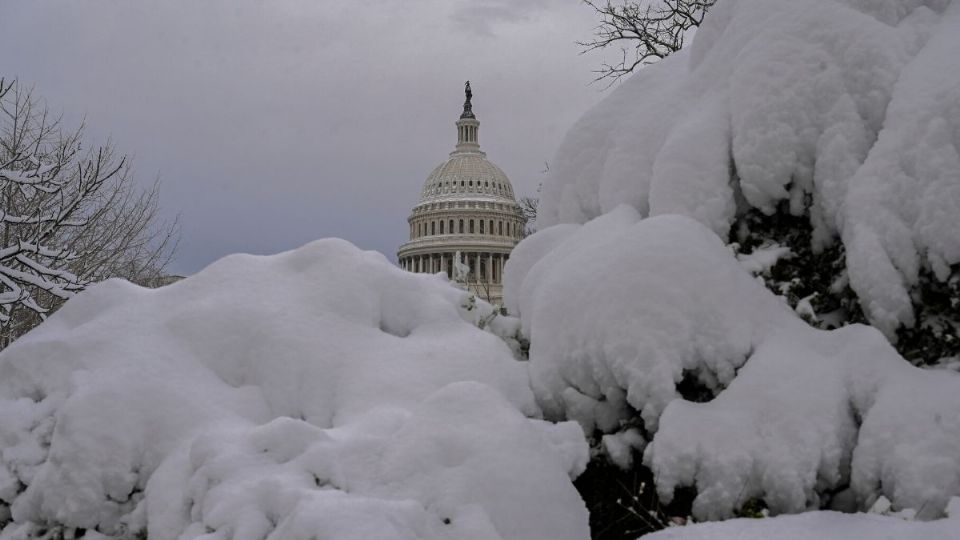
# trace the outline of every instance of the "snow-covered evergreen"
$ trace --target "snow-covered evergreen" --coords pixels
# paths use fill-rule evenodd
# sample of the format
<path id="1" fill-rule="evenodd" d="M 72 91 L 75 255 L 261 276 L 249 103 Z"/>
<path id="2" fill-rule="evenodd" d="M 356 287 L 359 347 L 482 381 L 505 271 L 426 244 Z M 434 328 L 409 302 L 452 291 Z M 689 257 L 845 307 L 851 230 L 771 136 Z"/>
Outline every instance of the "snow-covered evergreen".
<path id="1" fill-rule="evenodd" d="M 822 508 L 866 510 L 882 497 L 926 520 L 942 516 L 951 498 L 960 494 L 960 408 L 960 376 L 945 370 L 921 371 L 909 363 L 935 363 L 960 350 L 960 79 L 954 66 L 960 28 L 960 5 L 949 1 L 725 0 L 713 8 L 690 48 L 634 75 L 578 122 L 559 149 L 543 191 L 538 223 L 545 228 L 518 246 L 506 271 L 505 296 L 530 339 L 531 383 L 548 419 L 577 419 L 611 461 L 625 467 L 639 467 L 626 445 L 651 469 L 662 502 L 670 502 L 677 488 L 693 488 L 692 514 L 699 519 L 725 519 L 757 504 L 779 514 Z"/>
<path id="2" fill-rule="evenodd" d="M 828 332 L 812 328 L 750 275 L 714 233 L 695 221 L 678 215 L 642 219 L 632 207 L 622 206 L 582 226 L 561 225 L 541 231 L 519 245 L 507 269 L 507 291 L 521 291 L 511 308 L 520 314 L 530 345 L 532 388 L 549 419 L 577 419 L 588 433 L 633 432 L 639 427 L 646 436 L 633 443 L 653 472 L 662 501 L 669 502 L 676 487 L 696 487 L 693 514 L 698 519 L 727 519 L 750 500 L 760 500 L 775 513 L 796 512 L 849 500 L 846 507 L 866 510 L 883 494 L 898 508 L 916 508 L 924 518 L 940 517 L 951 497 L 960 491 L 960 373 L 917 369 L 901 358 L 877 330 L 859 324 Z M 700 391 L 684 396 L 684 388 Z"/>
<path id="3" fill-rule="evenodd" d="M 838 280 L 836 292 L 826 282 L 816 303 L 840 295 L 846 286 L 854 291 L 869 322 L 895 341 L 899 327 L 932 326 L 927 340 L 940 340 L 947 352 L 960 350 L 957 283 L 960 278 L 960 83 L 955 54 L 960 45 L 960 6 L 947 0 L 723 0 L 711 10 L 690 48 L 636 74 L 576 124 L 552 162 L 551 179 L 544 184 L 539 219 L 541 226 L 565 222 L 584 222 L 623 204 L 631 204 L 644 215 L 683 214 L 701 221 L 722 238 L 740 242 L 744 234 L 765 234 L 765 230 L 730 229 L 749 213 L 804 216 L 810 231 L 793 247 L 816 253 L 840 244 L 837 269 L 822 269 Z M 920 314 L 932 288 L 953 281 L 952 308 Z"/>

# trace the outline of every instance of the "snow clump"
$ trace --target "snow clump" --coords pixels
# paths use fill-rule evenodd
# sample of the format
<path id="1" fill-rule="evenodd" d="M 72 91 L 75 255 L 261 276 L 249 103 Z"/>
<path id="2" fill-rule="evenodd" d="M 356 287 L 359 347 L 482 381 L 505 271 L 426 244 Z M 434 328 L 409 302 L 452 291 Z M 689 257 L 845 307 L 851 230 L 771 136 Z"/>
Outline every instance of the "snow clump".
<path id="1" fill-rule="evenodd" d="M 231 256 L 176 284 L 150 291 L 122 281 L 106 281 L 71 300 L 49 320 L 0 354 L 0 510 L 10 521 L 0 534 L 5 539 L 78 534 L 83 529 L 118 538 L 144 530 L 152 540 L 300 538 L 372 539 L 583 539 L 588 537 L 587 512 L 570 480 L 585 468 L 588 448 L 576 423 L 551 424 L 540 419 L 523 362 L 517 362 L 502 339 L 477 328 L 463 307 L 467 296 L 441 277 L 402 272 L 377 253 L 363 252 L 343 241 L 323 240 L 275 257 Z"/>
<path id="2" fill-rule="evenodd" d="M 633 207 L 621 206 L 583 225 L 562 225 L 540 231 L 519 244 L 505 271 L 505 289 L 519 292 L 507 299 L 530 339 L 531 384 L 547 418 L 578 420 L 587 433 L 612 434 L 640 429 L 645 437 L 632 445 L 654 475 L 661 500 L 669 504 L 677 487 L 696 487 L 693 514 L 697 519 L 726 519 L 751 500 L 762 500 L 773 513 L 795 513 L 851 499 L 864 511 L 882 494 L 898 509 L 915 508 L 924 520 L 941 516 L 951 496 L 960 495 L 960 374 L 945 370 L 922 370 L 908 364 L 876 329 L 858 324 L 832 331 L 815 330 L 755 279 L 711 230 L 688 217 L 669 215 L 643 219 Z M 632 437 L 602 438 L 614 462 L 629 464 L 623 443 Z"/>

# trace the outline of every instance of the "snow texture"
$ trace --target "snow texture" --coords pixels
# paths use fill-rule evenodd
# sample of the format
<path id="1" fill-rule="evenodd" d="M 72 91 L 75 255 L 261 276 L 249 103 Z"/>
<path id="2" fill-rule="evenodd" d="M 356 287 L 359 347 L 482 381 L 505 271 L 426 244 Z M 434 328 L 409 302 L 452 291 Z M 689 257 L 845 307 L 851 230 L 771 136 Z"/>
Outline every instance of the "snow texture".
<path id="1" fill-rule="evenodd" d="M 766 273 L 777 264 L 780 260 L 792 257 L 793 255 L 789 247 L 774 245 L 767 245 L 758 247 L 748 254 L 738 253 L 737 258 L 744 269 L 755 275 Z"/>
<path id="2" fill-rule="evenodd" d="M 644 215 L 680 214 L 695 218 L 725 239 L 737 211 L 752 207 L 772 214 L 782 202 L 796 215 L 809 215 L 817 247 L 839 240 L 844 243 L 850 282 L 872 324 L 891 338 L 897 326 L 914 322 L 909 293 L 923 267 L 944 280 L 951 266 L 960 263 L 960 81 L 955 52 L 960 49 L 960 3 L 943 0 L 723 0 L 711 10 L 690 48 L 635 73 L 573 127 L 552 163 L 551 177 L 544 185 L 538 220 L 543 228 L 558 223 L 583 223 L 627 203 Z"/>
<path id="3" fill-rule="evenodd" d="M 960 536 L 960 519 L 954 518 L 930 522 L 913 522 L 891 517 L 859 514 L 853 515 L 834 512 L 812 512 L 804 514 L 763 519 L 740 519 L 719 523 L 708 523 L 668 529 L 643 537 L 650 540 L 819 540 L 857 540 L 864 539 L 887 540 L 954 540 Z"/>
<path id="4" fill-rule="evenodd" d="M 0 354 L 0 509 L 13 518 L 0 535 L 9 540 L 80 528 L 119 538 L 146 529 L 150 539 L 405 539 L 583 539 L 588 537 L 587 512 L 570 480 L 585 468 L 588 449 L 578 424 L 540 421 L 525 369 L 500 338 L 475 326 L 476 311 L 462 309 L 467 296 L 440 277 L 402 272 L 377 253 L 362 252 L 343 241 L 325 240 L 274 257 L 231 256 L 176 284 L 150 291 L 118 280 L 99 284 L 68 302 L 58 313 Z"/>
<path id="5" fill-rule="evenodd" d="M 530 339 L 531 384 L 547 418 L 578 420 L 587 433 L 615 433 L 642 427 L 650 444 L 631 444 L 654 473 L 660 498 L 669 503 L 677 487 L 696 486 L 693 514 L 699 519 L 725 519 L 751 499 L 762 499 L 773 513 L 799 512 L 852 497 L 856 506 L 866 511 L 881 494 L 898 509 L 913 508 L 923 520 L 941 516 L 950 497 L 960 494 L 960 375 L 949 370 L 921 370 L 904 361 L 877 330 L 859 324 L 832 331 L 814 330 L 756 280 L 712 231 L 688 217 L 669 215 L 643 219 L 633 207 L 621 206 L 583 225 L 562 225 L 540 231 L 519 244 L 505 270 L 506 290 L 521 292 L 512 302 Z M 602 438 L 614 462 L 629 463 L 624 444 L 630 437 Z M 698 403 L 681 399 L 681 387 L 701 388 L 709 401 Z"/>

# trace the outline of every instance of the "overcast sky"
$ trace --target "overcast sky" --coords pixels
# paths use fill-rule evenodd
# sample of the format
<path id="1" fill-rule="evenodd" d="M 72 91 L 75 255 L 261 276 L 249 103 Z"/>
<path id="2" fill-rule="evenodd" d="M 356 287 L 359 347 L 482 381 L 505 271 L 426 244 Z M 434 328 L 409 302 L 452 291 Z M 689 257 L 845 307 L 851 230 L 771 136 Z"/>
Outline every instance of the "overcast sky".
<path id="1" fill-rule="evenodd" d="M 482 148 L 509 175 L 518 194 L 534 194 L 543 170 L 570 124 L 606 94 L 601 86 L 589 84 L 600 57 L 580 54 L 575 40 L 587 38 L 596 22 L 593 12 L 576 0 L 170 0 L 0 1 L 0 74 L 35 86 L 48 105 L 74 124 L 85 116 L 91 141 L 111 137 L 120 151 L 133 155 L 139 182 L 161 178 L 164 216 L 180 216 L 182 239 L 173 272 L 193 273 L 227 252 L 274 253 L 329 235 L 345 238 L 363 248 L 379 250 L 394 260 L 397 246 L 407 239 L 406 219 L 429 172 L 452 151 L 457 136 L 453 125 L 462 108 L 464 80 L 471 79 Z"/>

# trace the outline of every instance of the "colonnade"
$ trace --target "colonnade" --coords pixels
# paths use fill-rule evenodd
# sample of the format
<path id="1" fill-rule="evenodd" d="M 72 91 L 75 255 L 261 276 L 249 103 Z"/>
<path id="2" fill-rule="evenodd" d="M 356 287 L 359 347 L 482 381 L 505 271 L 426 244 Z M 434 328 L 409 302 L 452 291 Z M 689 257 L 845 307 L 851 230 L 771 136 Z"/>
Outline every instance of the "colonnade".
<path id="1" fill-rule="evenodd" d="M 470 282 L 480 281 L 491 283 L 501 283 L 503 268 L 510 255 L 506 253 L 478 252 L 460 252 L 461 262 L 470 266 Z M 453 263 L 457 252 L 440 252 L 406 257 L 400 260 L 401 267 L 405 270 L 418 273 L 427 273 L 446 272 L 448 276 L 453 276 Z"/>

